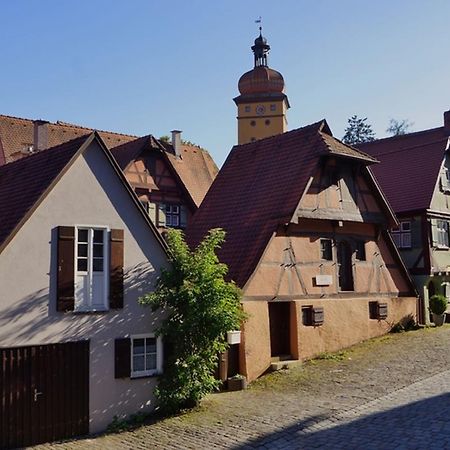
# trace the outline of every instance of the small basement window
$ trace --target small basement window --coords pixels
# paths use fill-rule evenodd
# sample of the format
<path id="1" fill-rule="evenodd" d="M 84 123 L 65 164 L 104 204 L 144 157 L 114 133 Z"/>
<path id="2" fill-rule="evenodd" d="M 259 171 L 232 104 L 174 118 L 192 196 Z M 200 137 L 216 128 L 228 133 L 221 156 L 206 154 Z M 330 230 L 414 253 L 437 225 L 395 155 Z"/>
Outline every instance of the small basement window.
<path id="1" fill-rule="evenodd" d="M 305 326 L 312 326 L 313 322 L 312 318 L 313 306 L 311 305 L 307 305 L 309 306 L 302 306 L 302 324 Z"/>

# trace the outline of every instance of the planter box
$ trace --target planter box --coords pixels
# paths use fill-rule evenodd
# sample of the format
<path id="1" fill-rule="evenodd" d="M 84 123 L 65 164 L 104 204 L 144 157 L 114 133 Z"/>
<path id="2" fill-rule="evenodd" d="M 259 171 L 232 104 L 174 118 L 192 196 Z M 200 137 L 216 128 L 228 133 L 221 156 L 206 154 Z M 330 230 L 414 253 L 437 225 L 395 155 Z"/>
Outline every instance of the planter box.
<path id="1" fill-rule="evenodd" d="M 237 379 L 233 378 L 228 378 L 227 383 L 228 392 L 229 391 L 236 391 L 246 389 L 247 385 L 247 381 L 246 378 L 241 378 Z"/>
<path id="2" fill-rule="evenodd" d="M 238 344 L 240 344 L 241 340 L 241 331 L 231 331 L 227 332 L 227 343 L 231 345 Z"/>
<path id="3" fill-rule="evenodd" d="M 445 320 L 445 313 L 441 315 L 440 315 L 433 313 L 432 312 L 433 320 L 434 324 L 437 326 L 442 326 Z"/>

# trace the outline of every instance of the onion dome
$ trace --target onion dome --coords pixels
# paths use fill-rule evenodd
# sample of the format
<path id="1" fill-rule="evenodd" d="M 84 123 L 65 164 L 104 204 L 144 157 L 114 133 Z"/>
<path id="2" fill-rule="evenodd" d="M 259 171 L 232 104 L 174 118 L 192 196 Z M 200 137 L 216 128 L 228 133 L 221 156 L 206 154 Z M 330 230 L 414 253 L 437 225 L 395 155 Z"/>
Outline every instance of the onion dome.
<path id="1" fill-rule="evenodd" d="M 258 66 L 247 72 L 240 77 L 238 84 L 238 88 L 241 95 L 267 93 L 283 93 L 285 85 L 283 77 L 279 72 L 266 66 Z"/>

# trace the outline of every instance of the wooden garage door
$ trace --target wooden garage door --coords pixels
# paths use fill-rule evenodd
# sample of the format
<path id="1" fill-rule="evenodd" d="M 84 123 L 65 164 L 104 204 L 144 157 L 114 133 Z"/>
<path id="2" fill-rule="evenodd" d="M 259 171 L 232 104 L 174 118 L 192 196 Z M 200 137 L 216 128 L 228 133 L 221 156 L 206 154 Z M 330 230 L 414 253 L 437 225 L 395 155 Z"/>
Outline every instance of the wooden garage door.
<path id="1" fill-rule="evenodd" d="M 35 444 L 89 433 L 89 341 L 67 343 L 11 348 L 0 348 L 0 448 L 11 448 Z"/>

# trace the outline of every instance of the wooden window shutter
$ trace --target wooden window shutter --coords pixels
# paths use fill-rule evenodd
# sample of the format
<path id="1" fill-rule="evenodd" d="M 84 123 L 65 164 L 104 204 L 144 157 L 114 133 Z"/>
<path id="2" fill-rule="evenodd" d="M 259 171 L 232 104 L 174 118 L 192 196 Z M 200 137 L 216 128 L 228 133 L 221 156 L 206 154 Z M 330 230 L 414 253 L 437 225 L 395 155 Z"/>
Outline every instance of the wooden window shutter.
<path id="1" fill-rule="evenodd" d="M 431 229 L 432 245 L 433 247 L 437 247 L 438 245 L 438 234 L 437 223 L 437 219 L 431 219 Z"/>
<path id="2" fill-rule="evenodd" d="M 159 204 L 158 207 L 159 208 L 158 215 L 158 221 L 157 226 L 166 226 L 166 205 L 164 204 Z"/>
<path id="3" fill-rule="evenodd" d="M 63 226 L 58 226 L 58 233 L 57 260 L 58 261 L 57 274 L 57 301 L 56 303 L 57 311 L 73 311 L 75 302 L 74 293 L 74 270 L 75 250 L 74 246 L 75 242 L 75 227 Z"/>
<path id="4" fill-rule="evenodd" d="M 110 233 L 110 281 L 109 304 L 110 308 L 115 309 L 123 308 L 123 293 L 124 289 L 123 280 L 124 276 L 123 272 L 124 260 L 124 231 L 120 229 L 112 229 Z"/>
<path id="5" fill-rule="evenodd" d="M 129 378 L 131 374 L 131 338 L 119 338 L 115 340 L 115 378 Z"/>
<path id="6" fill-rule="evenodd" d="M 156 204 L 149 202 L 148 205 L 148 214 L 152 222 L 156 225 Z"/>
<path id="7" fill-rule="evenodd" d="M 187 213 L 186 206 L 182 205 L 180 207 L 180 227 L 182 228 L 186 228 L 187 224 Z"/>

